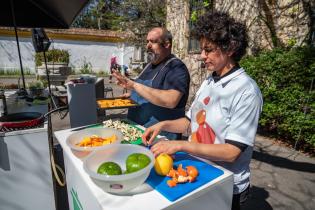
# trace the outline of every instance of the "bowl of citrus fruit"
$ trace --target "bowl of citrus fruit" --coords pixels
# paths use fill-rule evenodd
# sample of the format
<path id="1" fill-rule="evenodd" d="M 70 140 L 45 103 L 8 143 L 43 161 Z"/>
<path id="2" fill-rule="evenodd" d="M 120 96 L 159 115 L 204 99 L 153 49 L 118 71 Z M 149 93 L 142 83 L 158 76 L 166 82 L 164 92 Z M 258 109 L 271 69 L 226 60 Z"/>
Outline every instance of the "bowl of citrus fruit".
<path id="1" fill-rule="evenodd" d="M 124 144 L 115 144 L 109 146 L 102 150 L 96 151 L 89 155 L 83 162 L 83 167 L 85 171 L 91 178 L 93 182 L 105 191 L 110 193 L 117 194 L 123 194 L 128 192 L 134 189 L 143 184 L 148 177 L 152 168 L 153 168 L 155 161 L 153 153 L 148 149 L 144 147 L 138 145 Z"/>
<path id="2" fill-rule="evenodd" d="M 104 128 L 98 127 L 96 128 L 89 128 L 72 133 L 68 138 L 67 137 L 66 143 L 72 150 L 82 152 L 89 152 L 93 151 L 102 150 L 108 146 L 114 144 L 120 144 L 123 138 L 123 135 L 121 131 L 111 128 Z"/>

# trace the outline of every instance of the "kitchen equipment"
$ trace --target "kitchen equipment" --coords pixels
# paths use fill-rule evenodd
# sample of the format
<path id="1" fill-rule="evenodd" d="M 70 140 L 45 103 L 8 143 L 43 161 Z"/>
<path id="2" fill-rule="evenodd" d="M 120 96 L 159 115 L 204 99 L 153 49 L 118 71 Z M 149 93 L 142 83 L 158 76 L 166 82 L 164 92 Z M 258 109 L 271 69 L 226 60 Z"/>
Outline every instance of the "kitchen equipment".
<path id="1" fill-rule="evenodd" d="M 16 130 L 21 130 L 39 127 L 43 126 L 44 119 L 44 115 L 38 112 L 21 112 L 19 113 L 14 113 L 10 114 L 0 117 L 0 131 L 5 132 Z"/>
<path id="2" fill-rule="evenodd" d="M 0 117 L 0 132 L 7 132 L 17 130 L 22 130 L 39 127 L 42 127 L 45 120 L 47 116 L 54 112 L 68 109 L 68 107 L 67 106 L 63 106 L 50 111 L 44 114 L 43 114 L 39 112 L 21 112 L 9 114 L 4 116 Z"/>
<path id="3" fill-rule="evenodd" d="M 54 189 L 51 166 L 49 146 L 47 130 L 47 123 L 44 123 L 42 115 L 35 112 L 34 114 L 28 115 L 28 117 L 34 117 L 26 127 L 17 126 L 14 127 L 10 125 L 25 124 L 27 121 L 5 123 L 5 126 L 1 126 L 0 137 L 0 201 L 1 205 L 0 209 L 11 210 L 19 209 L 30 210 L 38 209 L 55 210 L 55 204 Z M 8 115 L 10 118 L 5 118 L 10 120 L 12 115 Z M 35 197 L 37 201 L 33 201 Z"/>
<path id="4" fill-rule="evenodd" d="M 101 109 L 118 109 L 129 108 L 137 106 L 139 106 L 137 103 L 132 100 L 128 98 L 129 99 L 118 97 L 115 97 L 111 98 L 98 98 L 97 100 L 98 108 Z"/>
<path id="5" fill-rule="evenodd" d="M 0 90 L 0 117 L 7 114 L 7 108 L 6 97 L 4 93 L 4 90 Z"/>
<path id="6" fill-rule="evenodd" d="M 83 84 L 80 83 L 76 84 L 68 84 L 67 86 L 67 90 L 69 110 L 70 125 L 72 129 L 73 128 L 88 125 L 97 123 L 97 116 L 96 93 L 96 89 L 95 84 L 81 83 Z"/>
<path id="7" fill-rule="evenodd" d="M 199 174 L 195 181 L 191 183 L 187 182 L 188 183 L 179 184 L 172 188 L 167 185 L 167 180 L 172 179 L 169 177 L 161 176 L 156 173 L 155 170 L 152 170 L 149 177 L 146 182 L 147 183 L 161 194 L 170 201 L 174 201 L 186 195 L 195 190 L 201 186 L 219 177 L 225 173 L 218 168 L 214 167 L 208 163 L 204 162 L 185 153 L 180 152 L 175 154 L 174 163 L 176 167 L 180 164 L 182 164 L 183 168 L 190 165 L 196 167 L 199 172 Z"/>
<path id="8" fill-rule="evenodd" d="M 93 182 L 105 191 L 110 193 L 117 194 L 123 194 L 143 184 L 149 175 L 152 168 L 155 160 L 154 156 L 152 152 L 146 148 L 141 146 L 128 144 L 117 144 L 113 145 L 109 145 L 106 149 L 94 152 L 83 161 L 83 167 L 85 171 L 91 178 Z M 149 165 L 142 169 L 138 171 L 131 173 L 126 174 L 109 176 L 110 175 L 102 175 L 97 173 L 97 170 L 100 165 L 105 162 L 111 161 L 119 164 L 123 171 L 127 170 L 126 169 L 126 164 L 125 162 L 128 156 L 134 153 L 141 153 L 147 155 L 151 161 Z"/>

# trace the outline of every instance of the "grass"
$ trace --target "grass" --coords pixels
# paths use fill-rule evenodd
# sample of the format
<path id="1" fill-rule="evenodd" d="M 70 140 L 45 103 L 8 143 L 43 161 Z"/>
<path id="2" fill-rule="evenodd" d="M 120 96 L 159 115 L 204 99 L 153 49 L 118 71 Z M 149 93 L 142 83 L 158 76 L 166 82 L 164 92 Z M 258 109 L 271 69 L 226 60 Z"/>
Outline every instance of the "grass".
<path id="1" fill-rule="evenodd" d="M 20 69 L 14 69 L 8 70 L 4 69 L 0 69 L 0 76 L 14 76 L 21 75 L 21 73 Z M 27 68 L 25 69 L 23 69 L 24 76 L 25 75 L 34 75 L 36 74 L 29 69 Z"/>

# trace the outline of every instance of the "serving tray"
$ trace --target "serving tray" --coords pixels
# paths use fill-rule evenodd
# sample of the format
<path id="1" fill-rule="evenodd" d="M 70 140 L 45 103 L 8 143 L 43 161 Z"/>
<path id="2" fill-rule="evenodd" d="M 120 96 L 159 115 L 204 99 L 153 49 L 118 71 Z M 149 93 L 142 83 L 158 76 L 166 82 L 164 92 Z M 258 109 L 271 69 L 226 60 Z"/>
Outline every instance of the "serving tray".
<path id="1" fill-rule="evenodd" d="M 139 106 L 136 102 L 131 99 L 127 98 L 129 99 L 118 97 L 115 97 L 111 98 L 98 98 L 96 101 L 99 109 L 105 110 L 112 109 L 118 109 L 129 108 Z M 117 105 L 113 104 L 116 103 L 114 102 L 119 103 L 129 102 L 129 103 L 125 105 L 126 104 Z"/>

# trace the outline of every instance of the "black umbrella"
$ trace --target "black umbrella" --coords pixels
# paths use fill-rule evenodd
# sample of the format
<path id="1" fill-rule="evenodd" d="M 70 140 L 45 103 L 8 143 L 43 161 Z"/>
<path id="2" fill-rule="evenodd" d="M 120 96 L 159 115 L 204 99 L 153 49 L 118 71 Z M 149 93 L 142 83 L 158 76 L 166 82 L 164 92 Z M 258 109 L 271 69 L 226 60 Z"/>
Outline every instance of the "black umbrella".
<path id="1" fill-rule="evenodd" d="M 20 53 L 19 42 L 17 34 L 17 27 L 30 28 L 40 27 L 45 28 L 69 28 L 75 18 L 79 13 L 85 6 L 90 0 L 5 0 L 1 2 L 0 13 L 0 26 L 14 27 L 17 44 L 22 78 L 24 90 L 25 90 L 25 82 L 22 62 Z"/>
<path id="2" fill-rule="evenodd" d="M 0 26 L 14 27 L 18 50 L 22 78 L 24 90 L 25 93 L 25 82 L 21 57 L 17 32 L 17 27 L 30 28 L 60 28 L 62 29 L 69 28 L 75 18 L 90 0 L 2 0 L 0 8 Z M 41 43 L 35 46 L 35 50 L 45 52 L 49 46 L 43 42 L 47 42 L 47 40 L 43 30 L 36 29 L 32 31 L 33 33 L 33 40 L 36 44 Z M 50 154 L 53 154 L 52 147 L 53 149 L 53 144 L 52 125 L 50 113 L 65 108 L 61 107 L 47 113 L 48 117 L 48 134 Z M 60 186 L 64 186 L 64 183 L 61 182 L 55 168 L 53 168 L 54 175 Z M 46 66 L 46 70 L 48 82 L 49 83 L 49 75 L 47 69 L 47 63 Z M 49 94 L 51 94 L 50 87 L 50 83 L 49 86 Z M 52 157 L 51 159 L 52 163 L 54 160 Z"/>
<path id="3" fill-rule="evenodd" d="M 68 28 L 78 14 L 90 0 L 5 0 L 1 2 L 0 13 L 0 25 L 3 26 L 12 27 L 17 26 L 15 27 L 33 28 L 37 27 L 50 28 Z"/>

